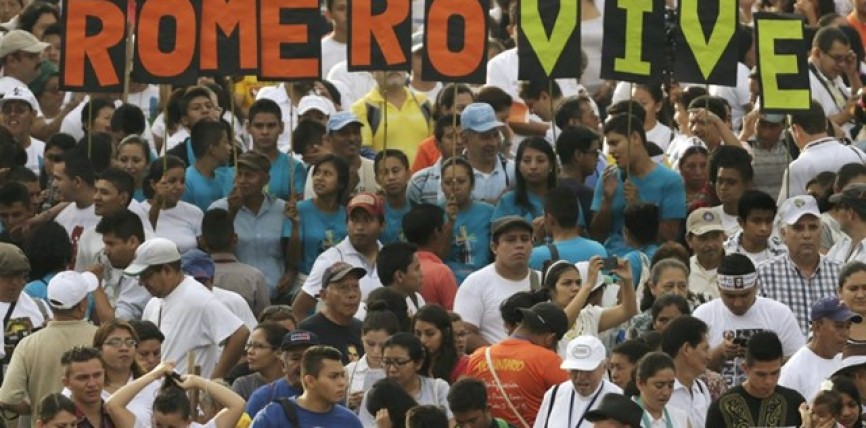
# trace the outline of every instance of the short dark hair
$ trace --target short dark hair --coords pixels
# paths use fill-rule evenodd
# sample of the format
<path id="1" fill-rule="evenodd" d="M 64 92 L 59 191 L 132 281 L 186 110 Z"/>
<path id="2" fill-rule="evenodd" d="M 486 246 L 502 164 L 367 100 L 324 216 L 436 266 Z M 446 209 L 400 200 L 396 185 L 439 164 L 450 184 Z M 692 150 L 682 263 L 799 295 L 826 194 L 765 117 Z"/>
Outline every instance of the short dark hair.
<path id="1" fill-rule="evenodd" d="M 257 100 L 249 107 L 248 114 L 248 121 L 252 122 L 257 114 L 273 114 L 280 122 L 282 119 L 282 111 L 279 105 L 271 99 L 263 98 Z"/>
<path id="2" fill-rule="evenodd" d="M 374 170 L 378 174 L 379 167 L 385 159 L 390 158 L 394 158 L 398 160 L 404 166 L 406 170 L 410 170 L 408 158 L 404 152 L 398 149 L 384 149 L 376 154 L 374 161 Z"/>
<path id="3" fill-rule="evenodd" d="M 151 162 L 149 167 L 147 176 L 143 182 L 142 187 L 143 192 L 146 198 L 151 198 L 155 196 L 155 191 L 151 182 L 159 182 L 168 170 L 176 168 L 186 169 L 187 166 L 183 160 L 176 156 L 170 155 L 166 155 Z"/>
<path id="4" fill-rule="evenodd" d="M 643 124 L 645 120 L 647 112 L 641 104 L 632 99 L 628 99 L 617 102 L 608 107 L 607 112 L 608 116 L 611 117 L 619 115 L 630 115 L 634 116 Z"/>
<path id="5" fill-rule="evenodd" d="M 625 227 L 627 228 L 629 233 L 638 243 L 643 244 L 655 243 L 657 241 L 660 222 L 660 215 L 658 206 L 653 203 L 642 203 L 627 205 L 623 213 Z"/>
<path id="6" fill-rule="evenodd" d="M 771 211 L 774 218 L 777 211 L 777 207 L 775 199 L 765 192 L 758 190 L 746 190 L 741 197 L 738 204 L 738 218 L 745 222 L 753 211 L 759 210 L 766 211 Z"/>
<path id="7" fill-rule="evenodd" d="M 859 176 L 866 176 L 866 165 L 860 162 L 844 164 L 838 171 L 835 178 L 834 189 L 841 192 L 853 179 Z"/>
<path id="8" fill-rule="evenodd" d="M 49 394 L 42 398 L 39 404 L 39 409 L 38 420 L 44 423 L 49 422 L 62 412 L 67 412 L 75 416 L 77 410 L 76 406 L 72 400 L 59 392 Z"/>
<path id="9" fill-rule="evenodd" d="M 444 86 L 437 96 L 436 103 L 437 111 L 440 111 L 443 107 L 452 108 L 455 103 L 455 94 L 469 94 L 474 101 L 475 99 L 475 95 L 470 87 L 467 85 L 459 83 L 451 83 Z"/>
<path id="10" fill-rule="evenodd" d="M 580 214 L 580 206 L 573 191 L 564 187 L 556 187 L 549 190 L 544 202 L 544 212 L 551 215 L 562 228 L 572 229 L 577 227 Z"/>
<path id="11" fill-rule="evenodd" d="M 77 150 L 72 150 L 65 153 L 63 159 L 65 175 L 71 179 L 79 178 L 83 182 L 92 188 L 95 183 L 95 178 L 96 174 L 92 163 L 85 153 Z"/>
<path id="12" fill-rule="evenodd" d="M 463 412 L 475 410 L 488 410 L 488 403 L 487 390 L 485 384 L 481 381 L 474 378 L 464 377 L 453 384 L 450 389 L 447 397 L 449 408 L 452 412 Z"/>
<path id="13" fill-rule="evenodd" d="M 292 149 L 296 154 L 301 155 L 307 150 L 308 146 L 312 145 L 316 142 L 321 142 L 323 138 L 327 133 L 325 126 L 319 122 L 307 119 L 303 119 L 298 122 L 295 129 L 292 132 Z"/>
<path id="14" fill-rule="evenodd" d="M 127 205 L 133 200 L 135 189 L 135 185 L 134 178 L 127 172 L 118 168 L 109 167 L 99 174 L 99 180 L 103 180 L 112 184 L 119 193 L 127 193 Z"/>
<path id="15" fill-rule="evenodd" d="M 866 272 L 866 263 L 854 260 L 849 262 L 842 266 L 838 276 L 838 288 L 841 289 L 844 285 L 845 281 L 851 276 L 856 273 L 862 272 Z"/>
<path id="16" fill-rule="evenodd" d="M 114 132 L 120 132 L 124 135 L 139 135 L 143 134 L 146 128 L 146 120 L 143 111 L 136 105 L 127 103 L 117 107 L 111 119 L 111 130 Z"/>
<path id="17" fill-rule="evenodd" d="M 383 350 L 388 348 L 399 347 L 404 349 L 412 360 L 418 362 L 423 362 L 425 355 L 425 349 L 422 343 L 418 337 L 411 333 L 405 332 L 398 332 L 387 339 L 382 346 Z"/>
<path id="18" fill-rule="evenodd" d="M 202 222 L 202 239 L 210 252 L 230 251 L 232 244 L 232 238 L 235 233 L 233 221 L 226 210 L 217 208 L 205 211 Z"/>
<path id="19" fill-rule="evenodd" d="M 399 271 L 405 273 L 412 262 L 417 251 L 417 246 L 411 243 L 403 242 L 395 242 L 387 244 L 380 249 L 376 261 L 376 267 L 381 283 L 386 287 L 393 284 L 395 274 Z"/>
<path id="20" fill-rule="evenodd" d="M 19 29 L 32 33 L 33 30 L 40 17 L 45 14 L 52 14 L 59 23 L 60 19 L 60 12 L 58 6 L 55 5 L 46 1 L 35 1 L 27 6 L 19 13 L 18 22 L 18 29 Z"/>
<path id="21" fill-rule="evenodd" d="M 584 105 L 592 109 L 592 104 L 590 99 L 583 95 L 566 97 L 565 100 L 555 109 L 554 116 L 554 122 L 557 127 L 564 130 L 570 119 L 575 118 L 580 118 L 582 110 Z"/>
<path id="22" fill-rule="evenodd" d="M 30 277 L 32 281 L 41 279 L 51 272 L 63 271 L 72 259 L 72 246 L 69 236 L 64 227 L 52 220 L 36 227 L 25 241 L 23 249 L 28 259 L 40 262 L 31 264 Z"/>
<path id="23" fill-rule="evenodd" d="M 406 428 L 435 428 L 448 426 L 448 418 L 444 410 L 438 406 L 434 405 L 419 405 L 412 408 L 407 412 L 406 419 Z"/>
<path id="24" fill-rule="evenodd" d="M 804 111 L 798 111 L 790 113 L 790 121 L 792 126 L 796 125 L 803 129 L 804 132 L 808 134 L 813 135 L 827 132 L 827 119 L 822 106 L 814 100 L 812 100 L 809 109 Z M 829 30 L 830 27 L 824 28 Z"/>
<path id="25" fill-rule="evenodd" d="M 94 132 L 84 136 L 72 151 L 76 151 L 88 158 L 93 168 L 93 172 L 97 175 L 112 165 L 114 148 L 115 148 L 113 136 L 109 133 L 105 132 Z"/>
<path id="26" fill-rule="evenodd" d="M 102 98 L 95 98 L 86 103 L 80 112 L 80 116 L 82 127 L 86 132 L 92 132 L 92 121 L 103 109 L 108 108 L 115 110 L 114 102 L 108 99 Z"/>
<path id="27" fill-rule="evenodd" d="M 434 136 L 437 141 L 441 141 L 444 136 L 446 128 L 454 126 L 461 126 L 460 115 L 458 114 L 448 114 L 442 116 L 437 119 L 435 124 L 434 131 Z M 448 156 L 451 154 L 443 154 L 443 158 Z"/>
<path id="28" fill-rule="evenodd" d="M 630 339 L 632 340 L 627 340 L 615 346 L 611 352 L 625 356 L 632 364 L 636 364 L 643 356 L 650 352 L 649 346 L 641 339 Z"/>
<path id="29" fill-rule="evenodd" d="M 588 127 L 582 125 L 578 126 L 566 126 L 557 137 L 555 144 L 556 153 L 562 165 L 569 165 L 573 162 L 575 153 L 579 151 L 586 152 L 590 147 L 592 143 L 598 141 L 601 148 L 602 136 Z"/>
<path id="30" fill-rule="evenodd" d="M 366 395 L 366 409 L 370 414 L 375 415 L 380 409 L 387 409 L 393 427 L 405 427 L 405 423 L 406 413 L 412 408 L 418 405 L 415 399 L 398 383 L 393 379 L 384 378 L 376 381 Z"/>
<path id="31" fill-rule="evenodd" d="M 335 348 L 328 346 L 317 345 L 309 348 L 303 354 L 301 363 L 302 375 L 311 375 L 314 377 L 318 377 L 323 367 L 323 360 L 335 360 L 342 363 L 342 355 L 340 351 Z"/>
<path id="32" fill-rule="evenodd" d="M 629 132 L 638 134 L 642 143 L 646 145 L 646 135 L 643 126 L 643 121 L 634 115 L 624 114 L 620 114 L 608 118 L 603 127 L 603 133 L 606 135 L 610 133 L 614 133 L 631 138 Z"/>
<path id="33" fill-rule="evenodd" d="M 728 105 L 727 101 L 723 98 L 710 95 L 705 95 L 694 98 L 688 105 L 688 109 L 706 109 L 717 116 L 723 121 L 727 120 L 729 118 Z"/>
<path id="34" fill-rule="evenodd" d="M 844 32 L 834 26 L 828 26 L 820 29 L 816 32 L 813 39 L 812 46 L 817 48 L 825 53 L 829 52 L 832 48 L 832 46 L 836 41 L 846 46 L 850 46 L 850 41 Z"/>
<path id="35" fill-rule="evenodd" d="M 539 99 L 542 93 L 547 93 L 550 97 L 554 99 L 562 97 L 562 92 L 557 82 L 552 79 L 542 78 L 544 79 L 533 79 L 521 81 L 519 85 L 519 96 L 525 100 L 528 99 Z"/>
<path id="36" fill-rule="evenodd" d="M 96 227 L 96 232 L 104 235 L 111 234 L 125 241 L 129 240 L 133 236 L 137 238 L 140 244 L 145 241 L 145 236 L 141 217 L 125 208 L 113 214 L 104 216 L 100 220 Z"/>
<path id="37" fill-rule="evenodd" d="M 662 350 L 672 358 L 676 358 L 683 345 L 687 344 L 693 347 L 697 347 L 702 342 L 706 339 L 708 328 L 707 324 L 703 321 L 690 315 L 679 317 L 673 320 L 668 326 L 662 334 Z"/>
<path id="38" fill-rule="evenodd" d="M 408 213 L 405 214 L 402 220 L 402 231 L 407 241 L 419 246 L 423 246 L 429 243 L 432 238 L 435 231 L 443 228 L 445 223 L 444 216 L 444 210 L 439 206 L 425 203 L 413 206 Z"/>
<path id="39" fill-rule="evenodd" d="M 194 125 L 190 131 L 190 141 L 194 155 L 198 158 L 204 157 L 209 149 L 218 143 L 223 135 L 231 135 L 227 125 L 224 121 L 200 120 Z"/>
<path id="40" fill-rule="evenodd" d="M 99 350 L 93 347 L 87 346 L 76 346 L 62 353 L 60 362 L 65 369 L 66 376 L 67 374 L 68 376 L 70 367 L 74 363 L 81 363 L 90 361 L 95 359 L 101 361 L 101 355 Z"/>
<path id="41" fill-rule="evenodd" d="M 179 116 L 181 117 L 186 116 L 189 104 L 193 99 L 200 97 L 204 97 L 212 101 L 212 96 L 216 95 L 210 88 L 203 86 L 193 86 L 188 88 L 179 90 L 180 94 L 177 103 Z"/>
<path id="42" fill-rule="evenodd" d="M 153 322 L 145 320 L 131 320 L 129 322 L 135 330 L 140 342 L 151 340 L 156 340 L 161 343 L 165 341 L 165 336 Z"/>
<path id="43" fill-rule="evenodd" d="M 34 183 L 39 181 L 39 177 L 30 169 L 25 166 L 16 166 L 9 169 L 3 177 L 7 181 L 13 181 L 21 183 Z"/>
<path id="44" fill-rule="evenodd" d="M 499 87 L 493 86 L 485 86 L 480 89 L 476 96 L 476 103 L 485 103 L 491 105 L 496 112 L 501 111 L 506 108 L 508 108 L 512 105 L 513 99 L 509 94 Z"/>
<path id="45" fill-rule="evenodd" d="M 717 269 L 718 275 L 745 275 L 757 272 L 756 271 L 755 265 L 749 257 L 740 253 L 731 253 L 733 254 L 728 254 L 723 257 Z"/>
<path id="46" fill-rule="evenodd" d="M 721 145 L 711 154 L 709 162 L 709 174 L 710 182 L 715 184 L 718 176 L 718 170 L 723 167 L 738 171 L 742 180 L 746 183 L 753 182 L 754 174 L 751 155 L 744 149 L 738 146 L 726 145 Z"/>
<path id="47" fill-rule="evenodd" d="M 748 366 L 752 366 L 756 362 L 770 362 L 783 359 L 784 355 L 782 343 L 776 333 L 772 331 L 763 331 L 755 333 L 748 338 L 746 349 L 746 356 L 745 361 Z"/>
<path id="48" fill-rule="evenodd" d="M 72 150 L 77 144 L 74 137 L 65 133 L 59 132 L 52 135 L 46 142 L 45 150 L 52 149 L 50 148 L 56 147 L 64 151 Z"/>
<path id="49" fill-rule="evenodd" d="M 17 181 L 9 181 L 0 186 L 0 205 L 11 207 L 13 205 L 17 202 L 27 209 L 31 208 L 31 201 L 29 191 L 25 185 Z"/>

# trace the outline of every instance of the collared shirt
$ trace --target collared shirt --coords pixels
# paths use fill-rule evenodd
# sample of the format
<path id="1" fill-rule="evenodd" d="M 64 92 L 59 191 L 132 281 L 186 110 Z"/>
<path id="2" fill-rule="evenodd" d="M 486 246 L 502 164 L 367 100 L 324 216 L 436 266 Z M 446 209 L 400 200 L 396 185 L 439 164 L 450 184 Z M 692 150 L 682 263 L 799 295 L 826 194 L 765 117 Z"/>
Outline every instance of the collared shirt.
<path id="1" fill-rule="evenodd" d="M 441 181 L 441 170 L 442 160 L 441 158 L 431 166 L 422 169 L 413 174 L 407 188 L 407 198 L 414 204 L 428 203 L 431 204 L 438 204 L 442 196 Z"/>
<path id="2" fill-rule="evenodd" d="M 77 428 L 112 428 L 115 426 L 113 422 L 107 412 L 105 408 L 104 401 L 101 400 L 100 406 L 100 410 L 102 422 L 99 426 L 93 425 L 90 420 L 86 417 L 85 413 L 76 405 L 76 411 L 75 415 L 77 419 L 76 424 Z"/>
<path id="3" fill-rule="evenodd" d="M 767 247 L 762 251 L 758 253 L 750 253 L 741 246 L 742 241 L 743 231 L 741 230 L 726 240 L 723 246 L 727 255 L 736 253 L 743 254 L 749 257 L 756 266 L 778 256 L 783 255 L 787 253 L 787 249 L 781 241 L 779 237 L 775 236 L 771 236 L 767 242 Z"/>
<path id="4" fill-rule="evenodd" d="M 501 196 L 510 188 L 515 185 L 515 165 L 513 161 L 498 156 L 491 173 L 485 173 L 473 168 L 475 180 L 472 196 L 476 201 L 482 201 L 495 205 Z"/>
<path id="5" fill-rule="evenodd" d="M 828 252 L 825 257 L 838 263 L 841 265 L 851 261 L 855 261 L 866 262 L 866 239 L 854 244 L 851 238 L 847 235 L 843 235 L 840 240 L 838 240 Z"/>
<path id="6" fill-rule="evenodd" d="M 378 152 L 386 148 L 398 149 L 404 152 L 409 159 L 414 159 L 419 144 L 433 133 L 429 115 L 431 109 L 430 104 L 424 95 L 412 92 L 408 87 L 402 87 L 406 97 L 400 108 L 384 99 L 378 88 L 374 88 L 352 106 L 351 111 L 365 124 L 361 129 L 364 146 L 371 147 Z M 378 108 L 378 124 L 367 115 Z M 387 125 L 387 137 L 385 131 Z"/>
<path id="7" fill-rule="evenodd" d="M 786 170 L 782 182 L 785 182 L 786 177 L 790 179 L 790 195 L 788 191 L 788 186 L 781 186 L 777 200 L 780 204 L 790 197 L 806 194 L 806 183 L 819 174 L 828 171 L 836 172 L 844 165 L 850 163 L 863 163 L 866 159 L 866 154 L 856 147 L 844 145 L 834 138 L 828 137 L 813 141 L 805 146 L 797 159 L 792 162 Z"/>
<path id="8" fill-rule="evenodd" d="M 347 237 L 338 244 L 319 255 L 314 264 L 307 279 L 302 288 L 303 291 L 313 298 L 317 299 L 321 290 L 322 277 L 325 270 L 337 262 L 343 261 L 355 267 L 360 267 L 365 269 L 368 273 L 360 280 L 360 284 L 362 296 L 361 301 L 365 300 L 371 291 L 381 286 L 376 268 L 375 261 L 368 260 L 365 256 L 358 252 Z M 378 244 L 380 248 L 382 244 Z"/>
<path id="9" fill-rule="evenodd" d="M 812 303 L 823 297 L 836 294 L 840 264 L 821 255 L 816 272 L 809 278 L 804 277 L 800 270 L 790 258 L 790 255 L 783 255 L 775 258 L 757 267 L 757 272 L 760 283 L 760 295 L 773 299 L 790 307 L 804 335 L 808 334 L 810 326 L 810 312 Z"/>
<path id="10" fill-rule="evenodd" d="M 706 294 L 714 298 L 718 298 L 719 296 L 717 277 L 717 269 L 705 269 L 697 259 L 697 256 L 692 255 L 690 259 L 689 289 L 693 292 Z"/>
<path id="11" fill-rule="evenodd" d="M 851 95 L 851 91 L 845 85 L 841 75 L 837 75 L 835 79 L 831 79 L 815 66 L 810 59 L 809 64 L 810 73 L 809 71 L 811 95 L 822 107 L 827 117 L 840 113 L 844 107 L 846 102 Z M 852 124 L 844 124 L 843 129 L 850 129 Z"/>
<path id="12" fill-rule="evenodd" d="M 258 212 L 253 212 L 244 204 L 238 211 L 234 220 L 234 225 L 238 240 L 235 250 L 238 260 L 248 264 L 260 270 L 264 275 L 272 294 L 285 270 L 284 250 L 281 239 L 289 236 L 290 226 L 284 214 L 285 201 L 266 194 Z M 210 205 L 209 209 L 221 208 L 228 210 L 227 198 L 223 198 Z"/>
<path id="13" fill-rule="evenodd" d="M 692 427 L 702 427 L 705 425 L 707 412 L 712 401 L 707 385 L 698 379 L 694 379 L 691 389 L 686 388 L 678 379 L 675 379 L 674 389 L 667 406 L 678 409 L 686 413 Z"/>

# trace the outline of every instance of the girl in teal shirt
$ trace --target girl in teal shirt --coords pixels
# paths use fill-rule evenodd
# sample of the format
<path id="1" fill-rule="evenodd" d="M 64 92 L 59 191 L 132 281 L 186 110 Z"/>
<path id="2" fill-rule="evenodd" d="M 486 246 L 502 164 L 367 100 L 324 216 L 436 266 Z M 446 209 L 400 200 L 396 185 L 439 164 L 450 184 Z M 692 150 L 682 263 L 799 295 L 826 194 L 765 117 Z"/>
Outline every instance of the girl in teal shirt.
<path id="1" fill-rule="evenodd" d="M 374 161 L 374 168 L 376 172 L 376 180 L 384 194 L 385 202 L 385 226 L 379 236 L 379 240 L 383 245 L 400 241 L 405 241 L 402 231 L 402 219 L 411 208 L 406 193 L 409 180 L 411 176 L 408 159 L 402 151 L 394 149 L 385 149 L 377 154 Z"/>
<path id="2" fill-rule="evenodd" d="M 490 226 L 494 208 L 487 203 L 474 201 L 471 197 L 474 184 L 474 170 L 465 159 L 454 157 L 443 162 L 441 185 L 446 199 L 445 210 L 448 220 L 446 227 L 450 227 L 452 231 L 452 240 L 449 253 L 445 262 L 453 270 L 459 284 L 471 273 L 489 264 L 490 260 L 489 244 L 490 240 Z"/>
<path id="3" fill-rule="evenodd" d="M 532 224 L 535 219 L 544 216 L 544 198 L 548 191 L 557 186 L 556 156 L 551 146 L 545 139 L 538 137 L 531 137 L 522 141 L 517 151 L 515 159 L 517 163 L 516 174 L 516 188 L 507 192 L 500 198 L 493 214 L 493 220 L 506 216 L 515 215 L 522 217 Z"/>

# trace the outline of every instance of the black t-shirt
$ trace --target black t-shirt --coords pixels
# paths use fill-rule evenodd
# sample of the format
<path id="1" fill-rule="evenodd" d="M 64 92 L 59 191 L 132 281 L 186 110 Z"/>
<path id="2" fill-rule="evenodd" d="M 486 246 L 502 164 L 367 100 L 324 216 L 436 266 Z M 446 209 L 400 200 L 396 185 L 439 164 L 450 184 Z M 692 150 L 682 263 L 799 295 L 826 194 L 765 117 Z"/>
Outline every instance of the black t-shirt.
<path id="1" fill-rule="evenodd" d="M 318 337 L 322 345 L 332 346 L 340 351 L 343 356 L 343 364 L 350 362 L 349 355 L 350 350 L 359 357 L 364 355 L 364 351 L 361 340 L 362 330 L 362 322 L 354 318 L 349 326 L 342 326 L 331 321 L 320 312 L 319 312 L 302 321 L 297 328 L 315 333 Z"/>
<path id="2" fill-rule="evenodd" d="M 752 396 L 741 386 L 736 386 L 728 391 L 710 405 L 707 415 L 706 428 L 724 427 L 729 428 L 764 427 L 798 427 L 802 424 L 798 406 L 806 400 L 797 392 L 781 386 L 777 386 L 774 394 L 769 397 L 761 399 Z"/>

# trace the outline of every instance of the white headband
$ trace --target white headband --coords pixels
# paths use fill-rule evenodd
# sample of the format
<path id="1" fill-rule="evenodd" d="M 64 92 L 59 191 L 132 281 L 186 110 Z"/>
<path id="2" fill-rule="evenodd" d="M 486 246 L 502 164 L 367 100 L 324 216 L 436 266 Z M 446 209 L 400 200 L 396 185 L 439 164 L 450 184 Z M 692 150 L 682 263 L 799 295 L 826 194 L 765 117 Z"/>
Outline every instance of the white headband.
<path id="1" fill-rule="evenodd" d="M 753 287 L 757 284 L 757 274 L 754 272 L 749 274 L 739 275 L 734 275 L 718 274 L 717 279 L 719 288 L 725 290 L 737 291 L 749 289 Z"/>

